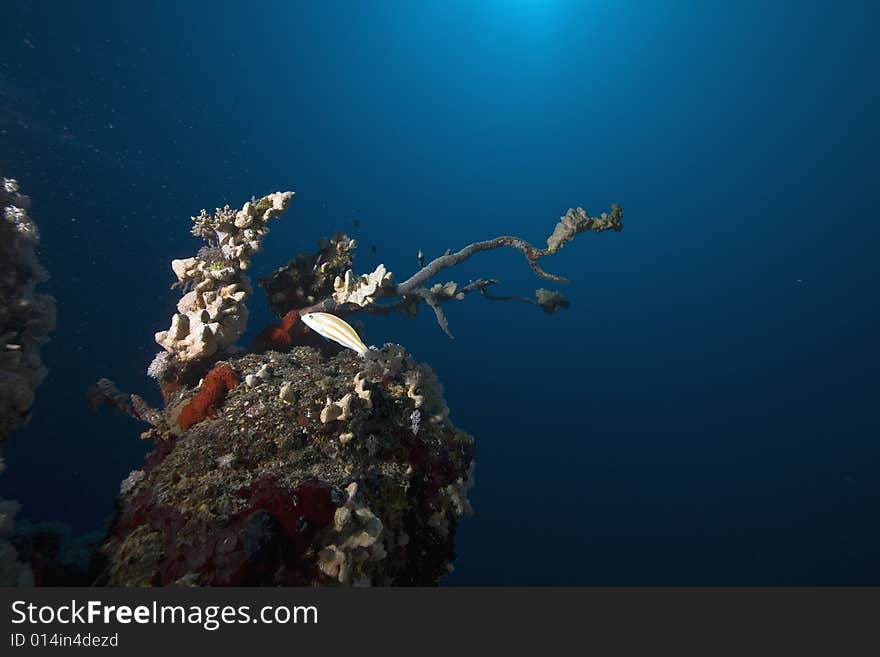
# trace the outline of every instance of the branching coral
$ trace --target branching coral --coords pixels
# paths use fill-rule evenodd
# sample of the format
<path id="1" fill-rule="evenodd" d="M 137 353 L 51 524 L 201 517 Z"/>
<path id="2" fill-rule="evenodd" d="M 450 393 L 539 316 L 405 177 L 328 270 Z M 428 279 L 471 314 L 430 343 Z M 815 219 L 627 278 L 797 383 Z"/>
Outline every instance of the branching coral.
<path id="1" fill-rule="evenodd" d="M 371 304 L 381 291 L 390 285 L 392 278 L 392 274 L 386 270 L 384 265 L 380 264 L 371 274 L 356 276 L 351 269 L 346 271 L 344 276 L 336 278 L 334 282 L 334 291 L 333 298 L 336 303 L 341 304 L 351 303 L 360 306 L 365 306 Z"/>
<path id="2" fill-rule="evenodd" d="M 288 208 L 294 192 L 277 192 L 245 203 L 241 210 L 236 211 L 227 206 L 210 215 L 204 210 L 194 220 L 193 234 L 206 240 L 208 247 L 203 249 L 194 257 L 172 261 L 172 268 L 181 286 L 188 290 L 179 301 L 169 329 L 156 334 L 156 342 L 177 360 L 185 363 L 203 359 L 232 347 L 245 330 L 248 314 L 245 302 L 252 292 L 249 278 L 243 273 L 250 267 L 250 257 L 261 249 L 262 241 L 267 233 L 269 219 L 280 217 Z"/>
<path id="3" fill-rule="evenodd" d="M 409 278 L 396 285 L 391 284 L 392 274 L 382 265 L 369 275 L 356 276 L 351 269 L 336 279 L 333 294 L 319 302 L 302 309 L 300 313 L 320 311 L 345 315 L 360 312 L 379 314 L 398 312 L 412 316 L 416 311 L 419 303 L 423 301 L 433 310 L 439 325 L 449 337 L 453 337 L 441 303 L 464 299 L 469 293 L 479 292 L 487 299 L 497 301 L 519 301 L 537 305 L 549 313 L 569 307 L 569 303 L 561 293 L 540 288 L 534 298 L 515 296 L 492 296 L 487 289 L 499 282 L 494 279 L 480 279 L 463 286 L 455 282 L 428 284 L 443 271 L 466 261 L 477 253 L 504 247 L 514 248 L 523 254 L 533 271 L 542 278 L 560 283 L 568 282 L 565 278 L 545 271 L 537 261 L 542 258 L 554 254 L 577 235 L 584 232 L 602 233 L 609 230 L 622 231 L 623 207 L 614 204 L 610 213 L 603 213 L 598 217 L 590 217 L 582 208 L 570 209 L 562 217 L 547 240 L 547 248 L 538 248 L 518 237 L 504 236 L 471 244 L 456 252 L 449 251 L 425 265 Z M 379 301 L 394 299 L 390 304 Z"/>

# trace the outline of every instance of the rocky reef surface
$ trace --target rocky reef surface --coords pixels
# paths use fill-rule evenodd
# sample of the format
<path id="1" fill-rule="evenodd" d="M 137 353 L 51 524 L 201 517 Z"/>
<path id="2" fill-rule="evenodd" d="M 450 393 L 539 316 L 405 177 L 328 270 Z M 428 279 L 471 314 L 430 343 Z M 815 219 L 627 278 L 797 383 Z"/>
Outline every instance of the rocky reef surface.
<path id="1" fill-rule="evenodd" d="M 215 364 L 198 386 L 180 388 L 172 393 L 151 434 L 156 446 L 143 465 L 123 482 L 117 513 L 103 548 L 108 560 L 107 583 L 114 585 L 430 585 L 450 570 L 454 555 L 454 536 L 458 518 L 470 509 L 466 496 L 473 460 L 474 439 L 450 423 L 441 385 L 429 367 L 416 363 L 400 345 L 387 345 L 363 358 L 348 350 L 296 346 L 286 353 L 270 351 L 233 356 Z"/>

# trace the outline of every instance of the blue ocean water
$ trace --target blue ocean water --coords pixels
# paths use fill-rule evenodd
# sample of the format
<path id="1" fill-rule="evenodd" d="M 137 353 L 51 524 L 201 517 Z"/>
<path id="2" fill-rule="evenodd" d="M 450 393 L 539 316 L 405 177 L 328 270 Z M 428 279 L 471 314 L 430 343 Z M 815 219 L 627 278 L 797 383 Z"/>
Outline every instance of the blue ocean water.
<path id="1" fill-rule="evenodd" d="M 265 274 L 339 228 L 360 239 L 358 266 L 368 271 L 381 261 L 401 277 L 414 271 L 419 248 L 430 256 L 503 233 L 541 245 L 564 210 L 580 205 L 595 215 L 617 201 L 625 206 L 624 232 L 581 236 L 543 265 L 566 277 L 571 309 L 549 316 L 531 307 L 470 299 L 447 310 L 455 341 L 442 334 L 428 311 L 416 318 L 364 318 L 369 343 L 398 342 L 435 368 L 444 384 L 453 422 L 477 437 L 475 515 L 460 523 L 453 585 L 678 584 L 880 584 L 878 349 L 878 115 L 877 3 L 518 1 L 383 2 L 139 3 L 4 3 L 0 66 L 0 171 L 19 180 L 42 230 L 42 255 L 59 308 L 59 326 L 43 353 L 51 374 L 38 390 L 34 418 L 6 445 L 0 496 L 18 498 L 30 520 L 63 520 L 80 533 L 102 527 L 121 481 L 148 450 L 130 419 L 87 409 L 83 391 L 102 375 L 158 403 L 158 392 L 143 374 L 176 302 L 169 262 L 199 248 L 189 231 L 191 214 L 280 189 L 298 193 L 290 213 L 274 225 L 253 273 Z M 502 279 L 497 293 L 527 294 L 544 285 L 515 252 L 484 253 L 453 272 L 460 282 L 479 275 Z M 248 338 L 273 318 L 258 289 L 252 302 Z"/>

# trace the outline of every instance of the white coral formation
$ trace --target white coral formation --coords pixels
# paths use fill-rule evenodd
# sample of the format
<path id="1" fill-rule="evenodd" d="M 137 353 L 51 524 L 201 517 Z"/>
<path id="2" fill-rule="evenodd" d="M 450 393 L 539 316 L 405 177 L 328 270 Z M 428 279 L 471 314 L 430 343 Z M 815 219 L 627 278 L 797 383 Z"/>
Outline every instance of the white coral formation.
<path id="1" fill-rule="evenodd" d="M 338 304 L 352 303 L 362 307 L 372 304 L 383 288 L 391 284 L 393 274 L 387 271 L 384 264 L 380 264 L 372 273 L 358 276 L 350 270 L 346 271 L 344 277 L 337 276 L 334 282 L 334 289 L 333 298 Z"/>
<path id="2" fill-rule="evenodd" d="M 124 495 L 131 491 L 138 483 L 144 479 L 145 475 L 144 471 L 140 470 L 132 470 L 129 474 L 120 484 L 120 495 Z"/>
<path id="3" fill-rule="evenodd" d="M 345 421 L 349 419 L 351 412 L 351 405 L 353 397 L 352 393 L 348 393 L 339 400 L 335 402 L 328 397 L 325 405 L 320 414 L 320 421 L 325 424 L 335 421 Z"/>
<path id="4" fill-rule="evenodd" d="M 360 400 L 363 407 L 370 410 L 373 406 L 372 401 L 372 391 L 366 388 L 366 379 L 361 371 L 354 376 L 354 385 L 355 393 Z"/>
<path id="5" fill-rule="evenodd" d="M 291 404 L 295 402 L 297 398 L 297 394 L 294 388 L 291 383 L 287 382 L 282 385 L 279 391 L 279 397 L 280 401 L 287 404 Z"/>
<path id="6" fill-rule="evenodd" d="M 35 292 L 35 287 L 49 277 L 37 259 L 36 252 L 39 242 L 39 231 L 26 212 L 30 200 L 20 193 L 16 180 L 3 178 L 0 190 L 3 217 L 0 221 L 0 318 L 0 440 L 28 421 L 34 398 L 34 390 L 43 380 L 47 371 L 41 362 L 40 348 L 48 339 L 48 335 L 55 325 L 55 302 L 53 297 Z"/>
<path id="7" fill-rule="evenodd" d="M 473 514 L 473 509 L 467 497 L 467 493 L 473 485 L 473 462 L 466 478 L 458 478 L 455 482 L 444 487 L 440 492 L 440 503 L 434 512 L 428 517 L 428 524 L 436 531 L 443 536 L 448 536 L 450 528 L 450 511 L 453 517 L 459 517 Z"/>
<path id="8" fill-rule="evenodd" d="M 462 478 L 458 478 L 455 483 L 447 485 L 443 492 L 451 504 L 454 511 L 457 516 L 468 515 L 473 514 L 473 509 L 466 495 L 473 486 L 473 463 L 466 479 Z"/>
<path id="9" fill-rule="evenodd" d="M 419 409 L 414 409 L 410 416 L 411 426 L 411 430 L 413 435 L 417 435 L 419 432 L 421 424 L 421 413 Z"/>
<path id="10" fill-rule="evenodd" d="M 406 396 L 413 401 L 413 407 L 419 411 L 420 423 L 428 420 L 434 423 L 442 423 L 448 420 L 449 410 L 444 398 L 442 385 L 434 372 L 429 366 L 417 363 L 400 345 L 388 343 L 381 349 L 369 352 L 363 371 L 355 377 L 356 386 L 360 380 L 364 382 L 376 382 L 394 380 L 402 382 Z"/>
<path id="11" fill-rule="evenodd" d="M 388 343 L 381 350 L 371 351 L 367 353 L 363 375 L 366 380 L 375 383 L 389 377 L 393 378 L 406 369 L 416 367 L 415 362 L 401 345 Z"/>
<path id="12" fill-rule="evenodd" d="M 349 584 L 353 583 L 362 585 L 371 583 L 375 565 L 387 556 L 382 540 L 383 532 L 383 524 L 364 502 L 358 490 L 358 484 L 354 481 L 346 487 L 347 501 L 335 511 L 330 543 L 320 550 L 318 566 L 325 575 L 335 578 L 340 584 Z"/>
<path id="13" fill-rule="evenodd" d="M 338 231 L 330 238 L 322 237 L 319 242 L 319 247 L 322 251 L 331 247 L 335 250 L 337 254 L 347 253 L 357 248 L 358 244 L 357 240 L 349 237 Z M 326 269 L 322 268 L 322 273 L 326 272 Z M 329 264 L 325 262 L 324 264 Z"/>
<path id="14" fill-rule="evenodd" d="M 250 256 L 261 250 L 262 240 L 268 232 L 268 221 L 272 218 L 279 218 L 288 209 L 294 192 L 278 192 L 246 202 L 241 210 L 234 210 L 227 205 L 223 209 L 218 208 L 213 216 L 203 209 L 198 217 L 193 217 L 194 225 L 192 233 L 203 238 L 210 244 L 216 244 L 221 250 L 226 260 L 236 264 L 238 270 L 246 270 L 250 264 Z"/>
<path id="15" fill-rule="evenodd" d="M 194 282 L 194 289 L 184 295 L 177 304 L 177 313 L 173 315 L 170 329 L 156 334 L 156 341 L 169 352 L 174 354 L 182 361 L 191 361 L 210 356 L 220 349 L 233 345 L 246 328 L 247 310 L 244 301 L 252 291 L 244 275 L 230 267 L 211 269 L 212 263 L 207 263 L 197 258 L 190 258 L 185 260 L 174 260 L 172 266 L 180 282 Z"/>
<path id="16" fill-rule="evenodd" d="M 146 372 L 148 376 L 158 381 L 162 380 L 171 364 L 171 360 L 170 353 L 166 351 L 160 351 L 155 356 L 148 367 Z"/>
<path id="17" fill-rule="evenodd" d="M 367 381 L 363 373 L 358 371 L 353 380 L 354 393 L 347 393 L 339 401 L 333 401 L 330 397 L 326 397 L 326 403 L 320 414 L 320 421 L 325 424 L 335 421 L 347 421 L 351 416 L 353 402 L 357 401 L 358 406 L 362 409 L 369 410 L 373 408 L 372 397 L 372 391 L 366 387 Z"/>
<path id="18" fill-rule="evenodd" d="M 613 205 L 611 214 L 603 212 L 599 217 L 590 217 L 583 208 L 569 209 L 556 225 L 553 232 L 547 239 L 548 253 L 555 253 L 578 234 L 590 230 L 601 232 L 608 229 L 621 230 L 622 226 L 621 222 L 622 210 L 621 206 Z"/>
<path id="19" fill-rule="evenodd" d="M 416 368 L 405 372 L 404 380 L 407 390 L 407 396 L 413 400 L 415 408 L 420 412 L 420 422 L 422 411 L 428 414 L 430 421 L 436 423 L 441 423 L 447 421 L 449 414 L 449 409 L 444 399 L 442 385 L 434 372 L 426 365 L 420 365 Z"/>
<path id="20" fill-rule="evenodd" d="M 247 202 L 238 212 L 227 206 L 210 215 L 204 210 L 194 220 L 193 234 L 204 238 L 210 245 L 194 257 L 172 261 L 172 267 L 179 284 L 190 289 L 179 301 L 169 329 L 155 334 L 156 342 L 179 360 L 185 362 L 206 358 L 222 350 L 232 347 L 245 330 L 248 314 L 245 302 L 252 292 L 250 282 L 244 271 L 249 268 L 251 255 L 261 250 L 262 240 L 268 232 L 268 219 L 279 217 L 286 211 L 293 197 L 293 192 L 278 192 Z"/>
<path id="21" fill-rule="evenodd" d="M 452 280 L 444 284 L 436 283 L 430 288 L 430 292 L 438 298 L 441 299 L 448 299 L 463 300 L 465 296 L 464 292 L 460 291 L 458 284 Z"/>

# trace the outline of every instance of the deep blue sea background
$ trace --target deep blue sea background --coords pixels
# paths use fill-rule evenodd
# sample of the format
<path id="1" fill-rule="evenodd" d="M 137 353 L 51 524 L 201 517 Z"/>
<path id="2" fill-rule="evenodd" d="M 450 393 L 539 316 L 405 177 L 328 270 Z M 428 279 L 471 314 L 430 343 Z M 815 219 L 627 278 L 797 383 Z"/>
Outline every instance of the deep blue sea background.
<path id="1" fill-rule="evenodd" d="M 359 269 L 383 262 L 401 278 L 415 269 L 418 249 L 430 256 L 502 233 L 542 244 L 565 209 L 580 205 L 593 214 L 624 204 L 624 232 L 582 236 L 543 264 L 569 279 L 570 310 L 550 316 L 526 305 L 490 303 L 473 297 L 447 310 L 456 341 L 447 340 L 427 311 L 416 318 L 365 318 L 368 343 L 400 342 L 439 372 L 455 423 L 477 437 L 476 515 L 460 523 L 453 585 L 678 584 L 880 584 L 880 437 L 878 368 L 880 364 L 878 78 L 877 3 L 563 1 L 382 2 L 131 3 L 4 2 L 0 66 L 0 171 L 19 179 L 43 234 L 41 257 L 59 306 L 59 325 L 43 354 L 52 372 L 38 391 L 34 420 L 7 443 L 0 496 L 18 498 L 30 520 L 63 520 L 80 533 L 103 526 L 122 478 L 138 466 L 149 445 L 137 439 L 142 426 L 110 412 L 91 413 L 84 400 L 85 387 L 104 375 L 158 403 L 159 395 L 143 372 L 155 353 L 154 332 L 166 328 L 176 301 L 169 261 L 192 254 L 200 243 L 189 235 L 190 214 L 277 190 L 297 191 L 292 211 L 272 228 L 253 274 L 265 274 L 339 228 L 360 239 Z M 516 251 L 484 253 L 453 273 L 458 281 L 480 276 L 501 278 L 498 293 L 529 293 L 542 285 Z M 254 295 L 248 340 L 272 317 L 260 289 Z"/>

